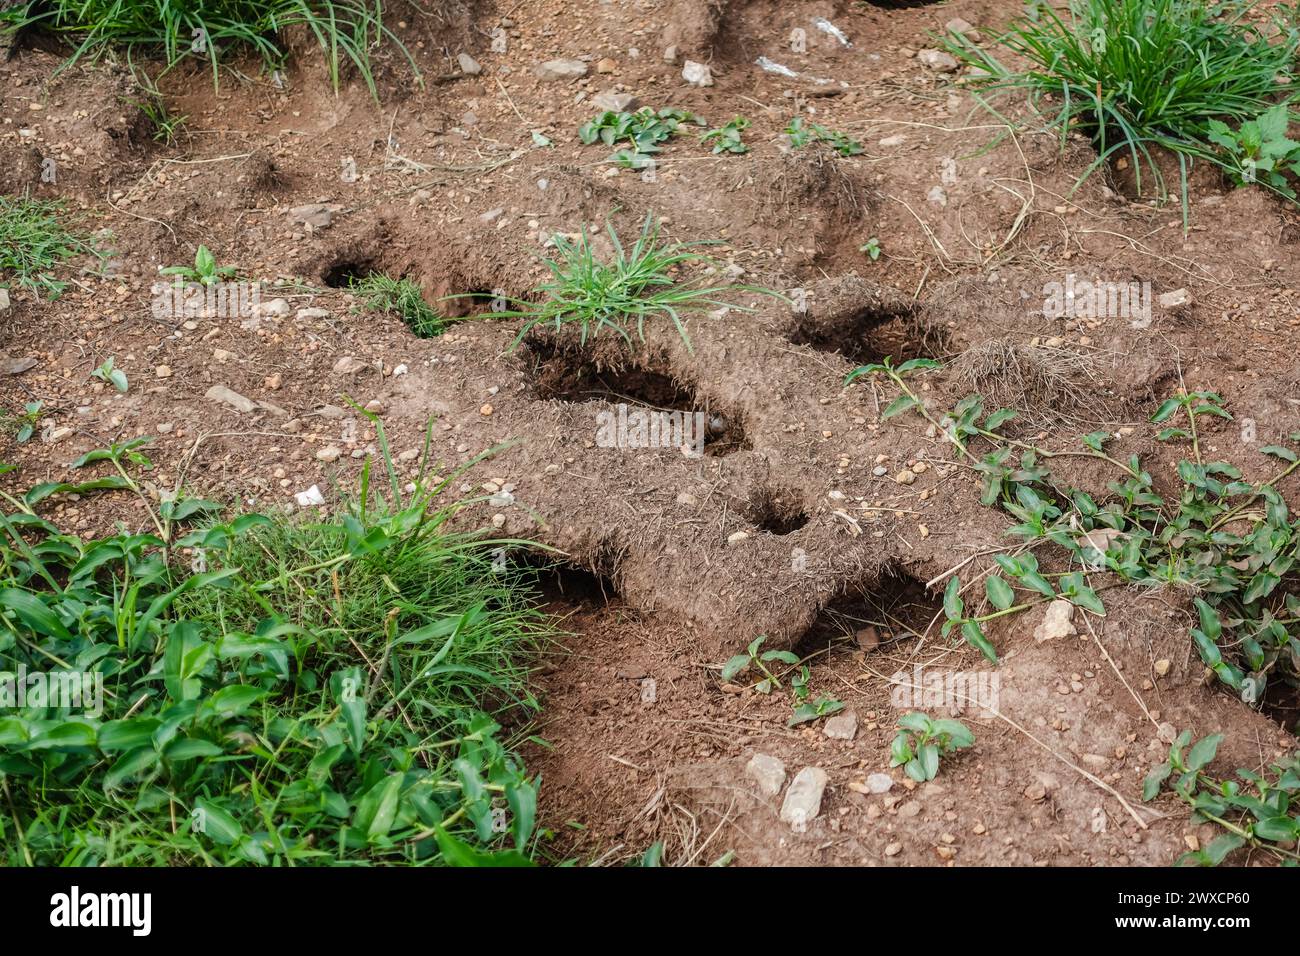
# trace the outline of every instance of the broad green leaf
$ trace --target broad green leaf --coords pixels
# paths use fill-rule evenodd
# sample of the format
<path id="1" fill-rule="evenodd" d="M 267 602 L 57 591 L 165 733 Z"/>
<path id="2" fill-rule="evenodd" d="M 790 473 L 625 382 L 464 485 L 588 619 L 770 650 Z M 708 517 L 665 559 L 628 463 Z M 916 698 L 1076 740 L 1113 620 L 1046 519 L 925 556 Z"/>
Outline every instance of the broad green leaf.
<path id="1" fill-rule="evenodd" d="M 986 578 L 985 587 L 987 595 L 992 604 L 999 610 L 1007 610 L 1014 602 L 1014 591 L 1005 579 L 997 575 L 992 575 Z"/>

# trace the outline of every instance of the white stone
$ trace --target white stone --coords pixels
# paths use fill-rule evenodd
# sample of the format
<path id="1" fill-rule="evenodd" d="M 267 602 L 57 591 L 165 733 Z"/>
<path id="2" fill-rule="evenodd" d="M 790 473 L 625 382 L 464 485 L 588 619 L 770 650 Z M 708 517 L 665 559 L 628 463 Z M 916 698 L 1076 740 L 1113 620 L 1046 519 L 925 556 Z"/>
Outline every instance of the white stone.
<path id="1" fill-rule="evenodd" d="M 1077 634 L 1077 630 L 1072 622 L 1074 607 L 1068 600 L 1058 599 L 1051 602 L 1048 606 L 1042 622 L 1034 631 L 1035 642 L 1041 643 L 1046 641 Z"/>
<path id="2" fill-rule="evenodd" d="M 780 819 L 789 824 L 795 832 L 803 832 L 809 822 L 820 814 L 821 802 L 828 780 L 828 776 L 825 771 L 817 767 L 806 767 L 797 774 L 787 790 L 780 812 Z"/>
<path id="3" fill-rule="evenodd" d="M 826 737 L 833 739 L 850 741 L 855 738 L 858 727 L 858 718 L 854 711 L 848 710 L 828 718 L 825 723 L 823 730 Z"/>
<path id="4" fill-rule="evenodd" d="M 775 757 L 760 753 L 755 753 L 745 768 L 745 775 L 756 783 L 760 794 L 765 797 L 773 797 L 777 795 L 784 785 L 786 778 L 786 770 L 782 761 Z"/>
<path id="5" fill-rule="evenodd" d="M 691 60 L 686 60 L 683 67 L 682 76 L 689 84 L 698 87 L 710 87 L 714 85 L 711 69 L 708 65 Z"/>

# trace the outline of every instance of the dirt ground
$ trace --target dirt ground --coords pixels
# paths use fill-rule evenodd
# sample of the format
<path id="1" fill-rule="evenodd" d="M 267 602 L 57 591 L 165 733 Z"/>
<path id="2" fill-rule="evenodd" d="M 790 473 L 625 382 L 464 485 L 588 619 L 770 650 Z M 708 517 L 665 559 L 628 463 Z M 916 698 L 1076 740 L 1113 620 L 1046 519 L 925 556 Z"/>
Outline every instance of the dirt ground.
<path id="1" fill-rule="evenodd" d="M 988 633 L 1000 654 L 998 713 L 965 712 L 978 741 L 920 787 L 888 768 L 896 674 L 991 671 L 975 651 L 938 636 L 939 593 L 954 568 L 973 581 L 1005 542 L 1006 515 L 978 504 L 979 483 L 913 415 L 880 421 L 884 388 L 842 380 L 864 360 L 926 356 L 952 363 L 923 386 L 941 408 L 969 393 L 961 357 L 1007 344 L 1059 353 L 1069 372 L 1057 393 L 999 398 L 1023 408 L 1024 436 L 1057 448 L 1101 427 L 1168 483 L 1179 456 L 1155 442 L 1146 418 L 1180 384 L 1218 390 L 1238 419 L 1211 430 L 1206 447 L 1258 480 L 1273 472 L 1261 448 L 1297 429 L 1297 213 L 1280 201 L 1196 171 L 1186 233 L 1178 206 L 1139 198 L 1122 168 L 1075 183 L 1096 156 L 1089 144 L 1008 127 L 977 105 L 956 74 L 934 70 L 916 56 L 953 17 L 990 30 L 1019 12 L 1015 0 L 974 0 L 901 8 L 842 2 L 543 0 L 410 7 L 396 27 L 430 82 L 420 91 L 397 56 L 380 63 L 378 104 L 355 82 L 334 94 L 312 54 L 276 80 L 249 62 L 214 86 L 204 69 L 173 71 L 160 85 L 186 126 L 172 146 L 155 143 L 125 69 L 100 61 L 57 72 L 63 52 L 29 37 L 0 68 L 0 190 L 67 199 L 112 253 L 52 304 L 18 293 L 0 319 L 0 353 L 35 364 L 0 381 L 5 406 L 44 402 L 39 438 L 20 446 L 0 437 L 10 489 L 65 475 L 76 456 L 112 441 L 151 435 L 156 488 L 185 487 L 235 504 L 296 507 L 295 494 L 317 484 L 330 504 L 376 449 L 376 432 L 344 399 L 381 411 L 401 467 L 414 471 L 427 424 L 444 475 L 491 447 L 505 446 L 463 478 L 458 491 L 510 494 L 476 508 L 475 521 L 565 551 L 569 567 L 549 582 L 548 598 L 571 634 L 537 674 L 544 710 L 528 765 L 543 775 L 541 812 L 559 855 L 621 862 L 664 839 L 666 863 L 854 865 L 1165 865 L 1213 835 L 1168 796 L 1142 805 L 1141 780 L 1166 755 L 1168 727 L 1228 735 L 1215 768 L 1262 767 L 1293 746 L 1295 713 L 1262 715 L 1209 684 L 1186 631 L 1195 614 L 1184 594 L 1112 590 L 1078 636 L 1035 642 L 1041 611 L 1006 619 Z M 465 320 L 438 338 L 417 339 L 396 316 L 361 310 L 346 282 L 374 270 L 418 280 L 428 301 L 467 293 L 449 308 L 471 319 L 499 295 L 525 296 L 545 278 L 551 235 L 636 229 L 652 212 L 672 239 L 710 241 L 728 279 L 782 291 L 789 300 L 736 291 L 733 307 L 689 320 L 690 347 L 666 324 L 631 346 L 605 335 L 584 349 L 540 331 L 515 347 L 516 324 Z M 690 134 L 668 143 L 652 178 L 610 164 L 606 148 L 581 145 L 576 131 L 610 92 L 691 111 L 716 126 L 744 114 L 749 154 L 714 156 Z M 787 729 L 791 698 L 722 682 L 719 665 L 756 636 L 810 655 L 813 690 L 840 698 L 859 720 L 852 740 L 828 739 L 820 722 Z M 190 262 L 200 242 L 244 276 L 274 283 L 254 316 L 154 314 L 157 269 Z M 703 455 L 599 447 L 596 414 L 619 402 L 700 411 L 719 424 Z M 1044 287 L 1072 276 L 1187 291 L 1188 305 L 1155 311 L 1151 323 L 1045 316 Z M 796 832 L 744 771 L 755 752 L 828 774 L 820 815 Z M 86 533 L 144 520 L 128 499 L 104 496 L 52 505 L 51 516 Z M 856 157 L 787 148 L 780 134 L 794 115 L 849 134 L 866 148 Z M 125 396 L 89 375 L 110 355 L 132 382 Z M 535 67 L 558 57 L 583 61 L 582 78 L 542 79 Z M 711 66 L 713 86 L 691 86 L 681 76 L 687 58 Z M 243 410 L 209 396 L 217 385 L 248 399 Z M 884 622 L 874 643 L 853 637 L 862 621 Z M 868 775 L 890 774 L 889 791 L 872 793 Z M 763 70 L 760 56 L 788 67 L 795 77 Z M 468 53 L 482 69 L 466 75 L 456 56 Z M 860 249 L 873 237 L 884 251 L 875 262 Z"/>

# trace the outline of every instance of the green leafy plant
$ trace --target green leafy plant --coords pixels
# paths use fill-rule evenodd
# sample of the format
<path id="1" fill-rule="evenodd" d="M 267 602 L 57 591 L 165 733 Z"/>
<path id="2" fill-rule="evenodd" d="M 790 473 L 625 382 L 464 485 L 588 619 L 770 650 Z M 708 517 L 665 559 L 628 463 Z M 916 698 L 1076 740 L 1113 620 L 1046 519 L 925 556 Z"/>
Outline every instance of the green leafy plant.
<path id="1" fill-rule="evenodd" d="M 792 716 L 787 722 L 787 726 L 791 727 L 832 715 L 842 710 L 845 705 L 837 699 L 831 696 L 822 694 L 815 702 L 805 701 L 796 705 Z"/>
<path id="2" fill-rule="evenodd" d="M 1295 794 L 1300 791 L 1300 762 L 1293 756 L 1271 766 L 1266 773 L 1238 768 L 1235 780 L 1219 780 L 1205 771 L 1215 757 L 1224 735 L 1211 735 L 1193 743 L 1191 731 L 1183 731 L 1171 746 L 1167 760 L 1154 768 L 1144 781 L 1143 801 L 1151 801 L 1165 788 L 1174 793 L 1193 811 L 1193 819 L 1214 823 L 1226 831 L 1203 847 L 1184 854 L 1178 863 L 1217 866 L 1233 851 L 1245 846 L 1264 851 L 1290 866 L 1300 863 L 1295 846 L 1300 837 L 1300 804 L 1295 803 Z"/>
<path id="3" fill-rule="evenodd" d="M 1059 131 L 1063 146 L 1069 131 L 1078 130 L 1091 138 L 1099 154 L 1080 181 L 1108 162 L 1123 156 L 1132 164 L 1139 191 L 1145 174 L 1162 199 L 1168 192 L 1153 149 L 1165 149 L 1178 158 L 1184 215 L 1186 219 L 1187 168 L 1194 160 L 1212 163 L 1235 175 L 1240 173 L 1239 153 L 1225 142 L 1228 128 L 1258 120 L 1279 102 L 1289 104 L 1296 91 L 1293 64 L 1300 45 L 1300 32 L 1280 17 L 1274 17 L 1281 34 L 1275 43 L 1260 26 L 1244 19 L 1254 4 L 1235 0 L 1213 4 L 1195 0 L 1071 0 L 1064 15 L 1046 4 L 1037 4 L 989 46 L 998 46 L 1027 62 L 1027 67 L 1005 63 L 990 49 L 954 33 L 943 40 L 951 53 L 978 71 L 965 79 L 975 90 L 995 95 L 1023 91 L 1047 125 Z M 1284 194 L 1270 175 L 1257 181 Z M 1277 113 L 1268 123 L 1276 130 Z"/>
<path id="4" fill-rule="evenodd" d="M 1204 459 L 1201 441 L 1204 420 L 1232 420 L 1217 392 L 1187 389 L 1162 402 L 1151 418 L 1161 441 L 1188 441 L 1192 457 L 1178 461 L 1176 496 L 1162 497 L 1136 453 L 1121 461 L 1107 452 L 1108 431 L 1082 436 L 1082 450 L 1048 451 L 998 432 L 1016 417 L 1013 410 L 1001 409 L 986 417 L 980 396 L 969 396 L 941 418 L 927 408 L 906 380 L 909 375 L 938 367 L 927 359 L 894 367 L 888 359 L 851 373 L 883 375 L 903 392 L 882 412 L 882 419 L 915 408 L 984 478 L 984 504 L 999 504 L 1016 520 L 1007 533 L 1023 539 L 1026 548 L 1049 543 L 1089 570 L 1043 575 L 1032 555 L 998 555 L 995 562 L 1016 584 L 1045 598 L 1061 597 L 1098 616 L 1106 612 L 1087 572 L 1113 572 L 1122 584 L 1154 588 L 1170 587 L 1192 595 L 1200 622 L 1189 633 L 1206 668 L 1248 703 L 1259 706 L 1271 681 L 1300 688 L 1300 642 L 1290 631 L 1300 620 L 1300 600 L 1294 592 L 1300 525 L 1276 486 L 1300 467 L 1300 456 L 1293 449 L 1272 443 L 1258 450 L 1284 464 L 1277 474 L 1261 483 L 1246 482 L 1238 466 Z M 945 631 L 960 626 L 964 637 L 988 656 L 991 651 L 981 625 L 992 618 L 1027 608 L 998 584 L 986 594 L 996 611 L 986 614 L 967 614 L 958 586 L 948 582 Z M 1118 473 L 1107 486 L 1111 499 L 1101 504 L 1086 492 L 1059 484 L 1046 466 L 1053 460 L 1068 457 L 1092 458 Z M 980 458 L 970 448 L 973 441 L 987 441 L 994 449 Z M 1288 438 L 1300 443 L 1299 431 Z"/>
<path id="5" fill-rule="evenodd" d="M 831 715 L 843 709 L 845 704 L 833 697 L 823 694 L 814 702 L 810 701 L 811 691 L 810 681 L 811 675 L 810 668 L 806 665 L 801 665 L 798 671 L 791 679 L 791 690 L 794 701 L 794 711 L 786 726 L 791 727 Z"/>
<path id="6" fill-rule="evenodd" d="M 111 356 L 91 372 L 91 376 L 113 385 L 119 393 L 126 393 L 128 389 L 128 379 L 125 373 L 120 369 L 115 367 L 115 359 Z"/>
<path id="7" fill-rule="evenodd" d="M 421 338 L 431 338 L 442 334 L 450 324 L 449 320 L 426 303 L 419 284 L 406 278 L 394 279 L 381 273 L 371 273 L 350 283 L 350 289 L 358 295 L 367 308 L 398 313 L 413 334 Z"/>
<path id="8" fill-rule="evenodd" d="M 712 144 L 712 153 L 717 154 L 723 153 L 742 154 L 749 152 L 749 147 L 742 142 L 742 132 L 752 124 L 749 120 L 742 116 L 736 116 L 721 127 L 709 130 L 700 137 L 702 143 L 706 145 Z"/>
<path id="9" fill-rule="evenodd" d="M 218 266 L 214 256 L 206 245 L 199 245 L 196 251 L 193 267 L 185 266 L 174 266 L 161 269 L 160 274 L 177 276 L 184 280 L 197 282 L 209 287 L 237 274 L 233 266 Z"/>
<path id="10" fill-rule="evenodd" d="M 0 421 L 3 421 L 5 427 L 13 432 L 15 443 L 22 444 L 26 442 L 32 437 L 43 406 L 42 401 L 35 401 L 24 404 L 22 412 L 8 413 L 0 409 Z"/>
<path id="11" fill-rule="evenodd" d="M 1289 120 L 1287 105 L 1277 104 L 1264 112 L 1257 119 L 1244 121 L 1236 131 L 1220 120 L 1211 120 L 1207 125 L 1207 136 L 1210 141 L 1223 148 L 1229 176 L 1239 184 L 1251 184 L 1262 181 L 1269 188 L 1294 201 L 1297 195 L 1286 176 L 1300 174 L 1300 143 L 1286 137 Z"/>
<path id="12" fill-rule="evenodd" d="M 899 730 L 892 742 L 890 750 L 890 767 L 902 766 L 909 777 L 918 782 L 926 782 L 934 779 L 940 768 L 941 757 L 971 746 L 975 739 L 973 733 L 961 721 L 949 719 L 934 719 L 922 712 L 912 711 L 900 717 L 897 724 Z"/>
<path id="13" fill-rule="evenodd" d="M 778 677 L 767 665 L 774 662 L 778 662 L 796 667 L 800 662 L 798 656 L 789 651 L 781 650 L 761 651 L 762 646 L 766 639 L 766 635 L 761 635 L 749 643 L 744 653 L 733 656 L 722 666 L 721 677 L 722 681 L 730 681 L 752 667 L 761 677 L 754 687 L 759 693 L 767 694 L 773 689 L 780 689 L 782 685 Z"/>
<path id="14" fill-rule="evenodd" d="M 527 659 L 552 633 L 532 601 L 527 573 L 501 569 L 493 558 L 503 543 L 451 526 L 454 515 L 473 501 L 446 501 L 448 489 L 462 472 L 404 492 L 377 419 L 389 491 L 372 487 L 368 460 L 357 491 L 334 520 L 305 522 L 279 515 L 245 514 L 191 531 L 177 540 L 126 532 L 93 541 L 68 534 L 36 513 L 37 505 L 56 493 L 90 493 L 95 482 L 33 490 L 20 498 L 0 492 L 10 507 L 0 514 L 0 672 L 50 673 L 62 680 L 89 674 L 102 689 L 96 708 L 63 699 L 9 708 L 0 718 L 0 761 L 6 808 L 0 856 L 7 865 L 352 865 L 377 862 L 473 866 L 530 864 L 542 835 L 536 826 L 537 778 L 528 776 L 501 721 L 526 719 L 537 707 L 526 688 Z M 106 449 L 83 465 L 135 466 L 142 456 L 135 445 Z M 172 519 L 196 518 L 208 510 L 172 498 Z M 116 471 L 99 480 L 101 489 L 121 488 L 126 480 Z"/>
<path id="15" fill-rule="evenodd" d="M 161 0 L 29 0 L 0 11 L 0 24 L 15 29 L 39 27 L 68 37 L 77 47 L 63 69 L 85 56 L 98 56 L 113 48 L 122 48 L 130 61 L 132 54 L 161 54 L 168 70 L 191 56 L 209 62 L 215 88 L 221 58 L 233 49 L 247 49 L 260 56 L 269 70 L 283 67 L 287 48 L 281 38 L 297 32 L 314 41 L 323 54 L 334 89 L 338 90 L 344 66 L 350 62 L 373 96 L 378 95 L 372 69 L 372 52 L 384 43 L 401 53 L 418 80 L 420 72 L 404 43 L 385 25 L 381 0 L 196 0 L 182 5 Z"/>
<path id="16" fill-rule="evenodd" d="M 39 298 L 43 294 L 53 301 L 66 289 L 66 283 L 55 278 L 53 271 L 66 260 L 85 253 L 101 259 L 103 254 L 91 243 L 69 229 L 65 222 L 67 216 L 63 202 L 0 195 L 0 280 L 6 288 L 15 284 Z"/>
<path id="17" fill-rule="evenodd" d="M 677 272 L 684 266 L 706 267 L 717 264 L 697 250 L 711 242 L 665 242 L 660 239 L 660 227 L 649 213 L 633 246 L 626 248 L 611 225 L 606 228 L 615 254 L 608 264 L 599 260 L 585 228 L 577 240 L 553 236 L 560 260 L 545 260 L 552 279 L 538 288 L 536 301 L 504 297 L 512 308 L 482 315 L 488 319 L 524 319 L 512 347 L 518 345 L 533 328 L 551 326 L 558 332 L 565 327 L 577 326 L 582 344 L 603 330 L 610 330 L 630 343 L 632 328 L 643 340 L 645 321 L 656 318 L 670 319 L 688 348 L 692 348 L 685 327 L 685 314 L 715 307 L 747 311 L 752 309 L 721 300 L 721 294 L 740 291 L 780 297 L 770 290 L 740 285 L 717 287 L 678 281 Z"/>
<path id="18" fill-rule="evenodd" d="M 795 117 L 784 130 L 793 149 L 802 149 L 812 142 L 824 143 L 840 155 L 846 157 L 862 154 L 864 150 L 861 144 L 841 132 L 831 130 L 819 124 L 807 124 L 802 117 Z"/>
<path id="19" fill-rule="evenodd" d="M 631 113 L 625 112 L 606 111 L 579 127 L 579 139 L 585 146 L 600 142 L 611 148 L 626 143 L 627 148 L 618 150 L 614 155 L 615 161 L 625 166 L 639 168 L 646 164 L 651 155 L 660 151 L 662 144 L 678 133 L 680 125 L 695 119 L 690 112 L 674 108 L 666 108 L 655 111 L 649 108 L 643 108 Z"/>
<path id="20" fill-rule="evenodd" d="M 873 262 L 878 261 L 883 251 L 879 239 L 874 236 L 866 241 L 858 250 L 867 255 Z"/>

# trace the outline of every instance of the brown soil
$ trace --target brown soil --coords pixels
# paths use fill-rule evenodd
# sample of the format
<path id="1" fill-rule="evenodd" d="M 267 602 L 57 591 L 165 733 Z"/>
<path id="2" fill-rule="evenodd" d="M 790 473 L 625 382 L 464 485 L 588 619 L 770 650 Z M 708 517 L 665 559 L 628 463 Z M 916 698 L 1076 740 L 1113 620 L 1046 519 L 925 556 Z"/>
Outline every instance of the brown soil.
<path id="1" fill-rule="evenodd" d="M 840 2 L 678 0 L 652 8 L 538 0 L 444 8 L 398 27 L 428 76 L 454 75 L 456 53 L 472 53 L 484 71 L 415 90 L 397 60 L 380 66 L 382 106 L 354 82 L 335 96 L 306 50 L 280 90 L 251 63 L 215 90 L 204 70 L 169 74 L 162 89 L 189 124 L 175 146 L 157 145 L 120 69 L 85 62 L 54 76 L 63 54 L 28 40 L 0 70 L 0 189 L 68 199 L 113 250 L 104 272 L 87 271 L 53 304 L 18 294 L 0 321 L 0 353 L 37 360 L 24 374 L 0 379 L 6 407 L 44 401 L 43 435 L 73 427 L 61 441 L 0 442 L 0 459 L 21 465 L 8 489 L 66 475 L 74 457 L 113 440 L 153 435 L 154 486 L 289 508 L 298 490 L 347 486 L 377 437 L 343 397 L 381 409 L 396 453 L 418 452 L 428 419 L 442 473 L 503 445 L 459 485 L 509 484 L 518 505 L 500 509 L 502 532 L 558 548 L 605 584 L 568 575 L 550 596 L 573 635 L 538 675 L 547 748 L 528 754 L 544 778 L 542 812 L 561 854 L 621 861 L 663 838 L 669 863 L 708 863 L 730 850 L 744 864 L 1165 864 L 1207 833 L 1170 799 L 1140 805 L 1141 778 L 1165 756 L 1158 725 L 1228 734 L 1215 768 L 1261 767 L 1295 742 L 1278 724 L 1207 684 L 1187 634 L 1189 603 L 1183 594 L 1107 591 L 1107 616 L 1073 639 L 1034 643 L 1041 612 L 1010 618 L 989 633 L 1000 652 L 1001 717 L 966 714 L 978 742 L 920 788 L 895 771 L 888 795 L 861 793 L 866 774 L 886 771 L 895 716 L 888 677 L 915 668 L 984 671 L 977 653 L 940 637 L 932 620 L 946 573 L 964 562 L 973 579 L 1004 540 L 1005 515 L 978 504 L 978 483 L 913 416 L 880 421 L 884 389 L 842 382 L 854 365 L 886 356 L 956 359 L 926 381 L 926 400 L 947 408 L 970 391 L 972 349 L 1067 351 L 1060 378 L 1022 390 L 1044 446 L 1071 445 L 1081 430 L 1126 430 L 1114 445 L 1167 482 L 1178 459 L 1143 426 L 1152 406 L 1179 385 L 1212 387 L 1258 429 L 1252 445 L 1232 422 L 1210 430 L 1208 448 L 1260 480 L 1271 471 L 1261 447 L 1296 429 L 1296 212 L 1266 195 L 1197 178 L 1186 235 L 1176 206 L 1155 206 L 1105 174 L 1073 187 L 1093 155 L 1088 144 L 1004 131 L 950 76 L 931 72 L 914 55 L 950 17 L 996 27 L 1019 11 L 1014 0 L 974 0 L 896 9 Z M 650 211 L 673 239 L 709 241 L 741 282 L 783 290 L 795 302 L 738 292 L 735 309 L 689 320 L 690 349 L 668 324 L 647 327 L 644 343 L 602 334 L 584 348 L 539 329 L 516 347 L 517 324 L 467 320 L 436 339 L 416 339 L 396 316 L 363 312 L 345 285 L 372 270 L 416 279 L 430 302 L 457 293 L 448 314 L 470 317 L 545 280 L 550 235 L 636 229 Z M 743 113 L 750 154 L 714 156 L 686 135 L 667 145 L 651 183 L 576 138 L 600 90 L 628 90 L 650 107 L 680 106 L 719 124 Z M 284 282 L 287 316 L 156 318 L 150 307 L 157 268 L 188 262 L 201 242 L 245 276 Z M 829 740 L 818 723 L 787 729 L 791 698 L 721 684 L 717 666 L 757 635 L 810 655 L 813 691 L 841 698 L 861 721 L 854 741 Z M 1042 288 L 1071 274 L 1190 291 L 1193 305 L 1139 328 L 1122 319 L 1047 319 Z M 704 455 L 597 447 L 597 414 L 619 401 L 717 418 Z M 756 750 L 830 774 L 820 818 L 796 834 L 742 772 Z M 52 504 L 50 516 L 83 533 L 143 521 L 131 500 L 104 496 Z M 864 143 L 863 156 L 785 150 L 779 135 L 795 111 Z M 531 68 L 562 55 L 590 61 L 586 79 L 538 81 Z M 690 88 L 664 48 L 711 63 L 715 86 Z M 133 383 L 124 396 L 88 376 L 109 355 Z M 204 398 L 218 384 L 262 403 L 249 414 Z M 308 229 L 289 210 L 328 203 L 330 225 Z M 801 74 L 792 80 L 753 65 L 761 54 Z M 826 16 L 853 41 L 849 48 L 811 23 Z M 1100 474 L 1082 468 L 1068 477 L 1084 487 L 1105 487 Z M 929 466 L 908 486 L 890 476 L 916 462 Z M 488 34 L 505 22 L 508 52 L 492 53 Z M 859 248 L 873 236 L 885 251 L 874 263 Z M 854 637 L 867 621 L 881 625 L 865 647 Z M 57 183 L 40 180 L 45 158 L 57 160 Z M 806 53 L 790 50 L 793 29 L 806 29 Z M 499 510 L 486 502 L 473 517 L 486 525 Z"/>

